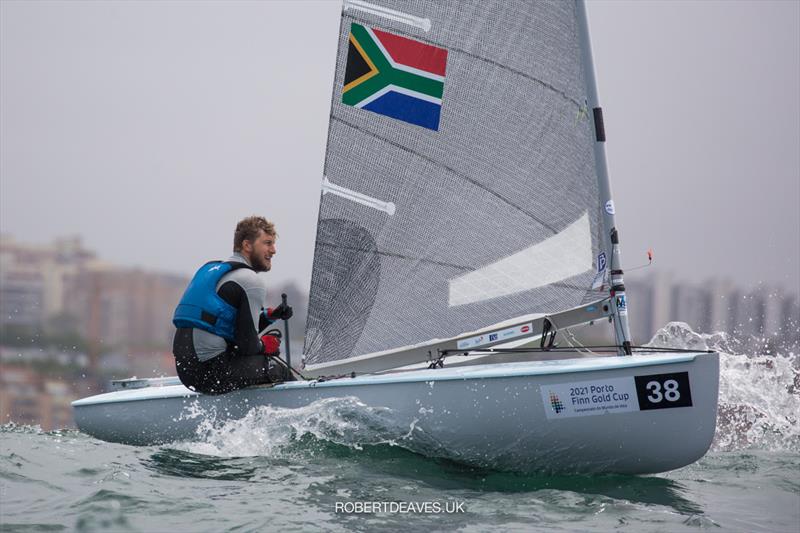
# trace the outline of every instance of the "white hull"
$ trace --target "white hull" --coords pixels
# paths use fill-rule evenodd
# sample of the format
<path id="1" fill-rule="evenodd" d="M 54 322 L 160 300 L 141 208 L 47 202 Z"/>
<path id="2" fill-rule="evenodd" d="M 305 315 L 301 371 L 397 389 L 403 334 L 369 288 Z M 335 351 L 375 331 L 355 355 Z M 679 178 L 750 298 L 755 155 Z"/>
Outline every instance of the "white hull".
<path id="1" fill-rule="evenodd" d="M 438 443 L 449 457 L 471 464 L 518 471 L 648 473 L 668 471 L 691 463 L 703 456 L 714 438 L 717 407 L 719 366 L 716 353 L 660 354 L 495 364 L 343 378 L 329 381 L 292 382 L 273 386 L 258 386 L 219 396 L 198 395 L 178 384 L 110 392 L 74 402 L 75 418 L 80 430 L 102 440 L 141 445 L 196 439 L 201 417 L 189 416 L 199 408 L 225 419 L 240 419 L 256 405 L 297 408 L 325 398 L 354 397 L 369 406 L 388 408 L 399 427 L 416 427 Z M 643 410 L 634 390 L 649 382 L 649 397 L 660 401 Z M 672 391 L 678 382 L 668 383 L 670 376 L 685 374 L 691 390 Z M 679 391 L 685 401 L 691 394 L 691 406 L 676 407 Z M 570 405 L 570 392 L 580 397 L 575 400 L 592 405 Z"/>

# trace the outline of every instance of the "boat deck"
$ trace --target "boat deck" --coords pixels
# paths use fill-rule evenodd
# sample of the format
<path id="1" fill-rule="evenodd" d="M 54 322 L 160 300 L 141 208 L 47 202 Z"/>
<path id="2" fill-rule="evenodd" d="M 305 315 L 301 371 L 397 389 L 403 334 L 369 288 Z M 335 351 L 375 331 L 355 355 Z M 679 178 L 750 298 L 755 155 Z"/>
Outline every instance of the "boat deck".
<path id="1" fill-rule="evenodd" d="M 294 381 L 271 385 L 258 385 L 254 387 L 280 390 L 289 389 L 300 389 L 312 387 L 322 388 L 361 385 L 369 385 L 473 379 L 486 379 L 533 376 L 632 368 L 651 365 L 655 363 L 663 364 L 682 363 L 691 361 L 704 352 L 688 352 L 690 353 L 648 354 L 640 354 L 622 357 L 616 356 L 486 364 L 470 366 L 459 366 L 377 374 L 368 374 L 325 380 Z M 74 401 L 72 405 L 76 407 L 106 403 L 148 400 L 152 399 L 197 396 L 201 394 L 188 389 L 182 385 L 161 385 L 115 391 L 97 395 Z"/>

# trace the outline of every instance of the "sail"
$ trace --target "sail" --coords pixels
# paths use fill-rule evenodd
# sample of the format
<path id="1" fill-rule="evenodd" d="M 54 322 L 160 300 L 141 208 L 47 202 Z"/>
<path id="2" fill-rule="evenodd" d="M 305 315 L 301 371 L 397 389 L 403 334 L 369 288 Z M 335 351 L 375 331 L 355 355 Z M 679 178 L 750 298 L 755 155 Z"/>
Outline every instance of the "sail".
<path id="1" fill-rule="evenodd" d="M 582 60 L 577 6 L 575 2 L 375 0 L 371 2 L 345 1 L 341 23 L 304 349 L 307 364 L 324 363 L 455 336 L 522 315 L 556 313 L 605 296 L 593 288 L 606 267 L 603 213 L 594 153 L 595 133 Z"/>

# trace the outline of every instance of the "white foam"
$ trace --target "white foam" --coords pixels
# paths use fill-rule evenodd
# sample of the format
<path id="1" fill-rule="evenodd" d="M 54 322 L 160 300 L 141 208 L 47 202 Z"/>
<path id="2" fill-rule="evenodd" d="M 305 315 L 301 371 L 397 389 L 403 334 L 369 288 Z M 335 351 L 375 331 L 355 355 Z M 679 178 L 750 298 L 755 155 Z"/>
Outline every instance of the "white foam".
<path id="1" fill-rule="evenodd" d="M 720 378 L 719 409 L 716 434 L 712 449 L 720 451 L 728 451 L 744 449 L 761 449 L 773 451 L 800 451 L 800 428 L 797 423 L 800 416 L 800 371 L 796 368 L 799 364 L 797 353 L 781 348 L 777 353 L 760 354 L 756 355 L 741 353 L 742 349 L 762 345 L 767 352 L 766 343 L 753 339 L 740 339 L 725 333 L 702 334 L 694 332 L 687 324 L 680 322 L 671 322 L 659 330 L 648 345 L 653 346 L 687 349 L 714 350 L 720 352 Z"/>
<path id="2" fill-rule="evenodd" d="M 190 452 L 221 457 L 282 456 L 290 445 L 307 436 L 356 449 L 369 445 L 390 444 L 415 449 L 426 443 L 426 438 L 413 422 L 409 425 L 401 426 L 395 423 L 391 409 L 370 407 L 353 397 L 322 399 L 303 407 L 293 409 L 268 406 L 255 407 L 242 419 L 216 422 L 216 412 L 206 412 L 197 431 L 199 442 L 187 442 L 170 446 Z"/>

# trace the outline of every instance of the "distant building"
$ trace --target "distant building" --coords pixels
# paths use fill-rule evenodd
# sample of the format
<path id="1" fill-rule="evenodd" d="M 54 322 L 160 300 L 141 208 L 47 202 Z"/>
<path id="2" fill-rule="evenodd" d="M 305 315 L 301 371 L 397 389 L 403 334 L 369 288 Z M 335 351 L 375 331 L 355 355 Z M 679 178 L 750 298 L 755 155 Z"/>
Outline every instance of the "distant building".
<path id="1" fill-rule="evenodd" d="M 783 336 L 795 346 L 800 346 L 800 306 L 796 295 L 792 295 L 784 299 L 782 314 L 784 318 L 783 329 Z"/>
<path id="2" fill-rule="evenodd" d="M 112 352 L 104 357 L 101 363 L 103 374 L 114 379 L 122 379 L 134 376 L 141 378 L 150 378 L 176 375 L 175 358 L 170 350 L 141 350 Z"/>
<path id="3" fill-rule="evenodd" d="M 787 319 L 790 315 L 786 313 L 785 306 L 786 302 L 792 300 L 781 293 L 780 289 L 773 287 L 765 287 L 760 291 L 763 299 L 763 308 L 764 312 L 762 324 L 762 330 L 765 335 L 777 336 L 785 332 Z"/>
<path id="4" fill-rule="evenodd" d="M 66 279 L 96 259 L 95 254 L 83 248 L 79 237 L 58 238 L 51 245 L 34 245 L 17 242 L 7 235 L 0 235 L 0 327 L 4 325 L 15 325 L 36 328 L 43 328 L 50 317 L 55 317 L 64 311 Z"/>
<path id="5" fill-rule="evenodd" d="M 787 293 L 779 288 L 760 285 L 755 289 L 747 291 L 738 288 L 726 280 L 711 280 L 700 285 L 680 282 L 668 274 L 655 271 L 645 276 L 640 275 L 626 280 L 631 318 L 631 333 L 636 343 L 646 343 L 657 330 L 672 321 L 687 322 L 695 331 L 704 333 L 727 332 L 743 338 L 753 337 L 780 343 L 800 343 L 800 310 L 797 303 L 797 295 Z"/>
<path id="6" fill-rule="evenodd" d="M 759 291 L 741 292 L 737 290 L 735 299 L 734 316 L 732 333 L 742 336 L 761 336 L 764 332 L 764 316 L 765 312 L 764 295 Z"/>
<path id="7" fill-rule="evenodd" d="M 734 288 L 731 282 L 727 280 L 711 280 L 704 285 L 709 295 L 709 332 L 720 331 L 732 331 L 732 327 L 734 318 L 734 304 L 733 300 L 734 292 Z"/>
<path id="8" fill-rule="evenodd" d="M 0 423 L 11 422 L 28 425 L 40 425 L 44 431 L 74 426 L 71 403 L 78 396 L 77 392 L 70 384 L 50 378 L 43 377 L 32 369 L 22 366 L 16 366 L 1 364 L 0 369 Z"/>
<path id="9" fill-rule="evenodd" d="M 40 402 L 41 393 L 39 376 L 30 368 L 0 365 L 0 422 L 4 423 L 11 422 L 30 425 L 38 424 L 42 417 Z"/>
<path id="10" fill-rule="evenodd" d="M 14 364 L 0 363 L 0 423 L 12 422 L 27 425 L 38 425 L 45 430 L 74 427 L 74 423 L 71 402 L 81 395 L 86 387 L 86 382 L 81 380 L 65 381 L 41 374 L 31 367 L 20 363 Z"/>
<path id="11" fill-rule="evenodd" d="M 42 274 L 36 271 L 2 270 L 0 274 L 0 325 L 20 326 L 30 328 L 39 328 L 44 324 L 45 316 L 45 286 Z"/>
<path id="12" fill-rule="evenodd" d="M 189 280 L 185 277 L 117 267 L 99 266 L 94 265 L 81 270 L 69 278 L 67 285 L 67 303 L 65 308 L 71 315 L 83 317 L 79 322 L 81 335 L 90 341 L 100 343 L 108 347 L 170 347 L 174 330 L 171 321 L 173 312 Z"/>
<path id="13" fill-rule="evenodd" d="M 646 277 L 641 276 L 628 278 L 625 281 L 630 319 L 631 334 L 636 345 L 648 343 L 656 331 L 671 320 L 674 312 L 672 304 L 673 298 L 673 280 L 670 274 L 656 271 Z"/>
<path id="14" fill-rule="evenodd" d="M 41 417 L 38 422 L 41 427 L 46 430 L 60 429 L 75 426 L 71 402 L 77 399 L 77 391 L 65 382 L 52 379 L 45 379 L 42 383 L 42 394 L 39 401 Z"/>
<path id="15" fill-rule="evenodd" d="M 80 238 L 74 237 L 57 239 L 52 244 L 37 246 L 15 241 L 5 234 L 0 240 L 0 326 L 22 326 L 37 330 L 57 328 L 61 322 L 70 321 L 69 325 L 94 345 L 95 351 L 103 351 L 103 346 L 170 347 L 173 330 L 171 323 L 172 313 L 188 281 L 186 277 L 115 266 L 98 260 L 94 253 L 83 248 Z"/>
<path id="16" fill-rule="evenodd" d="M 711 310 L 711 295 L 709 291 L 704 288 L 689 285 L 682 283 L 672 286 L 670 309 L 670 321 L 682 321 L 690 324 L 695 331 L 707 333 L 711 331 L 711 322 L 710 318 Z"/>

